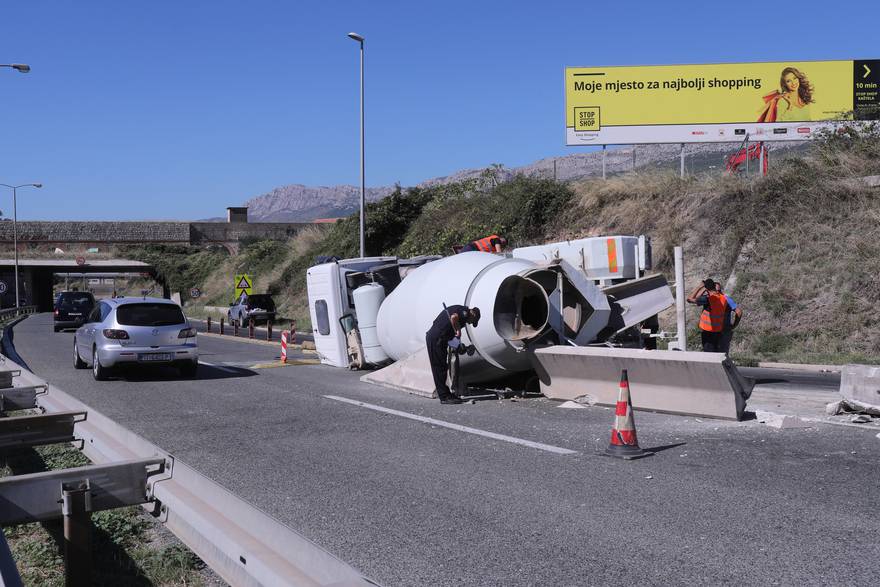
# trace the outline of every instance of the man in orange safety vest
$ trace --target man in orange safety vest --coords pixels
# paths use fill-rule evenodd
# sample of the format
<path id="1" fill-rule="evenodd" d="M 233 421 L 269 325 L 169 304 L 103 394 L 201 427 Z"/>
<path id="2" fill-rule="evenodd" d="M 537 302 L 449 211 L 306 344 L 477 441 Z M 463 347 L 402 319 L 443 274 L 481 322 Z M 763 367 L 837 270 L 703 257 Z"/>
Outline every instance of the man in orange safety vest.
<path id="1" fill-rule="evenodd" d="M 484 238 L 473 241 L 462 247 L 459 252 L 477 251 L 493 253 L 501 253 L 507 245 L 507 239 L 494 234 Z"/>
<path id="2" fill-rule="evenodd" d="M 722 347 L 725 316 L 729 315 L 727 309 L 727 298 L 720 292 L 716 290 L 715 280 L 708 278 L 687 297 L 687 303 L 698 305 L 703 308 L 700 317 L 699 326 L 701 333 L 702 351 L 707 352 L 724 352 Z"/>

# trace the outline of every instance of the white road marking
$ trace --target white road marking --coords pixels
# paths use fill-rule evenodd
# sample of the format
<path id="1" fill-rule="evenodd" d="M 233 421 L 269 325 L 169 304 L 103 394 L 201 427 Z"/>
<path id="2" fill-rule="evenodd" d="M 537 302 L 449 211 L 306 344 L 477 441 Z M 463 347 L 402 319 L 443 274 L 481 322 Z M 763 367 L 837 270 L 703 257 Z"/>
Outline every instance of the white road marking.
<path id="1" fill-rule="evenodd" d="M 577 451 L 495 433 L 435 419 L 388 408 L 342 397 L 325 394 L 325 398 L 367 408 L 373 410 L 398 416 L 434 425 L 489 438 L 521 445 L 557 454 L 577 454 Z"/>
<path id="2" fill-rule="evenodd" d="M 210 363 L 205 361 L 199 360 L 199 363 L 203 365 L 219 369 L 225 372 L 236 374 L 239 372 L 235 369 L 218 364 Z"/>

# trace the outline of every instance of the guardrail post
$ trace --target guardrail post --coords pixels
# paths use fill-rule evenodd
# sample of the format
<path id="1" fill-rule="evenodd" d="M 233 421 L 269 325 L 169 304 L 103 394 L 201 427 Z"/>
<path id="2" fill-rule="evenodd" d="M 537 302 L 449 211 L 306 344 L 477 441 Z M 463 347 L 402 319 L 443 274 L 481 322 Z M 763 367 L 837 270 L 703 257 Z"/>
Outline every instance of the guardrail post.
<path id="1" fill-rule="evenodd" d="M 291 324 L 291 329 L 289 333 L 288 342 L 288 344 L 296 344 L 296 321 L 292 319 Z"/>
<path id="2" fill-rule="evenodd" d="M 219 331 L 220 335 L 223 335 L 224 333 L 224 319 L 222 316 L 220 319 Z"/>
<path id="3" fill-rule="evenodd" d="M 64 537 L 65 577 L 65 586 L 70 587 L 92 584 L 91 521 L 90 510 L 91 503 L 89 481 L 62 484 L 62 506 Z"/>
<path id="4" fill-rule="evenodd" d="M 251 340 L 252 339 L 254 338 L 254 319 L 251 317 L 248 322 L 248 336 Z"/>
<path id="5" fill-rule="evenodd" d="M 272 336 L 272 322 L 270 319 L 267 323 L 267 336 L 266 340 L 271 342 Z"/>
<path id="6" fill-rule="evenodd" d="M 207 332 L 210 333 L 211 331 L 212 324 L 212 320 L 210 316 L 208 316 L 206 321 L 207 327 Z"/>
<path id="7" fill-rule="evenodd" d="M 238 336 L 239 335 L 239 331 L 240 321 L 238 320 L 234 320 L 233 323 L 233 332 L 234 336 Z"/>

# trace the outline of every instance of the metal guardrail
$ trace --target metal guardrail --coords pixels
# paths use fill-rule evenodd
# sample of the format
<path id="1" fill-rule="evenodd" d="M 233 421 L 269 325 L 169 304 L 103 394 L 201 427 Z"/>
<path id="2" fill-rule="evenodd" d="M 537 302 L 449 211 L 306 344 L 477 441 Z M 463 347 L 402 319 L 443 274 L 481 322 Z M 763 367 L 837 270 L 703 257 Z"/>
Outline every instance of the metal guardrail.
<path id="1" fill-rule="evenodd" d="M 165 451 L 21 367 L 20 381 L 24 386 L 45 386 L 46 391 L 35 396 L 36 404 L 48 414 L 79 412 L 87 412 L 87 419 L 76 422 L 74 434 L 85 455 L 97 465 L 149 460 L 164 464 L 161 472 L 149 476 L 146 481 L 146 497 L 150 501 L 142 506 L 155 515 L 185 544 L 221 577 L 233 586 L 267 585 L 352 586 L 377 585 L 352 567 L 285 525 L 269 516 Z M 10 358 L 6 366 L 20 368 Z M 4 543 L 0 537 L 0 560 Z"/>
<path id="2" fill-rule="evenodd" d="M 9 548 L 4 534 L 2 528 L 0 528 L 0 584 L 4 587 L 22 587 L 22 582 L 16 565 Z"/>
<path id="3" fill-rule="evenodd" d="M 37 306 L 31 305 L 33 306 L 24 306 L 17 308 L 9 308 L 0 310 L 0 324 L 2 324 L 19 317 L 36 313 L 38 309 Z"/>
<path id="4" fill-rule="evenodd" d="M 146 498 L 146 489 L 149 477 L 162 472 L 165 460 L 156 456 L 151 459 L 140 459 L 103 465 L 94 465 L 4 477 L 0 483 L 0 500 L 5 506 L 0 512 L 0 524 L 9 525 L 51 520 L 59 518 L 59 499 L 62 495 L 62 487 L 66 484 L 88 481 L 89 487 L 89 513 L 126 506 L 143 504 Z"/>

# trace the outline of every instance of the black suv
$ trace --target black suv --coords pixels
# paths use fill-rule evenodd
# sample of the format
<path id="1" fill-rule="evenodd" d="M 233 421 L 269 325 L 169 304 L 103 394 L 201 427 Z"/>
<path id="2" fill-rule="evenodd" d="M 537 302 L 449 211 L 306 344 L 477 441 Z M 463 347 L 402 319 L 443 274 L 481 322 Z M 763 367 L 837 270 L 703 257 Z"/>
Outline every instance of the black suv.
<path id="1" fill-rule="evenodd" d="M 91 312 L 95 305 L 95 298 L 90 292 L 66 291 L 60 293 L 56 299 L 54 307 L 54 332 L 58 332 L 63 329 L 68 328 L 77 328 L 83 324 L 86 318 Z"/>

